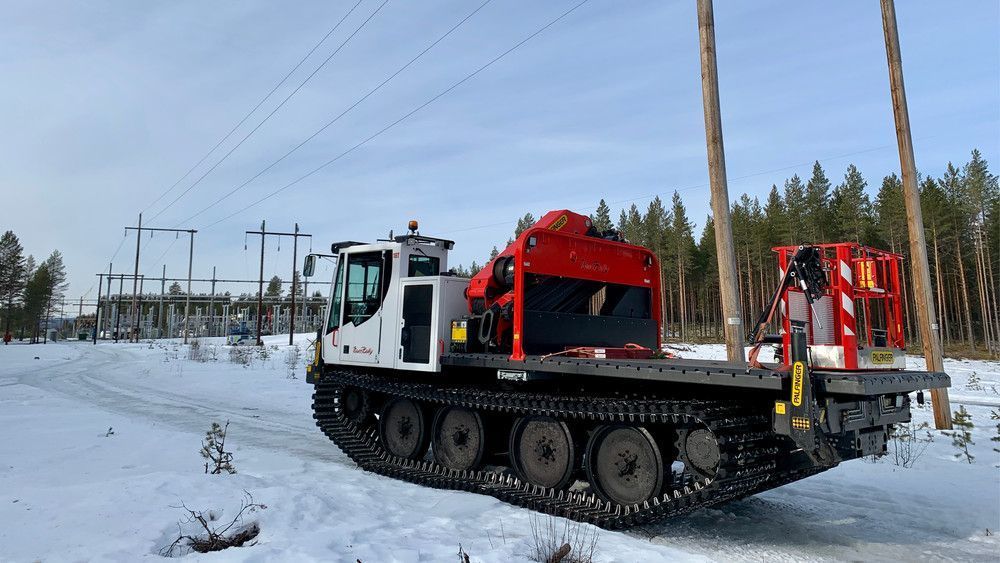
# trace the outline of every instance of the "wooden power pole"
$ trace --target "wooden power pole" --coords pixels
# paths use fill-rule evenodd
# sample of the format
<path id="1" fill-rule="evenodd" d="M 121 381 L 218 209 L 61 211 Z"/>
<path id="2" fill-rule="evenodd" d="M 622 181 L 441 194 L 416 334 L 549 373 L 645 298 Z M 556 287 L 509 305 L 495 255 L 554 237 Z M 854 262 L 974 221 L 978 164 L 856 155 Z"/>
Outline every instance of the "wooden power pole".
<path id="1" fill-rule="evenodd" d="M 889 73 L 891 95 L 896 128 L 907 222 L 910 244 L 910 262 L 919 331 L 927 368 L 931 371 L 944 371 L 943 358 L 932 289 L 915 163 L 904 83 L 896 18 L 893 0 L 881 0 L 881 8 Z M 931 393 L 936 429 L 952 429 L 950 404 L 947 389 L 931 389 Z"/>
<path id="2" fill-rule="evenodd" d="M 721 119 L 714 25 L 713 5 L 711 0 L 698 0 L 697 5 L 701 60 L 704 113 L 711 194 L 711 205 L 713 214 L 720 284 L 720 294 L 723 312 L 727 354 L 729 362 L 745 363 L 743 322 L 742 324 L 735 254 L 731 222 Z"/>

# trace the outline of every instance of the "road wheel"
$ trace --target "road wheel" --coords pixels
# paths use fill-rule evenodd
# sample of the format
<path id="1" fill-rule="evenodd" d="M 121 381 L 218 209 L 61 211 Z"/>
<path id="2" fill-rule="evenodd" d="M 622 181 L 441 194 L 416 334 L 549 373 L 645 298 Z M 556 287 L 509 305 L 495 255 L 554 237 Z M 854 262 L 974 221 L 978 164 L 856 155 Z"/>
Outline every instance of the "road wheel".
<path id="1" fill-rule="evenodd" d="M 362 425 L 370 420 L 372 413 L 369 394 L 365 390 L 349 386 L 341 390 L 340 397 L 340 405 L 345 418 L 358 425 Z"/>
<path id="2" fill-rule="evenodd" d="M 426 452 L 428 447 L 430 434 L 424 409 L 420 404 L 409 399 L 398 398 L 388 402 L 382 410 L 379 420 L 379 434 L 382 445 L 390 454 L 409 459 L 415 459 L 422 458 Z"/>
<path id="3" fill-rule="evenodd" d="M 443 407 L 436 414 L 433 426 L 432 449 L 435 460 L 446 467 L 457 470 L 469 470 L 478 468 L 481 464 L 484 456 L 486 440 L 483 421 L 479 413 L 463 407 Z"/>
<path id="4" fill-rule="evenodd" d="M 586 471 L 591 485 L 597 494 L 606 500 L 621 504 L 640 504 L 660 494 L 663 485 L 664 471 L 660 448 L 647 429 L 623 424 L 599 426 L 588 441 Z"/>
<path id="5" fill-rule="evenodd" d="M 509 447 L 511 464 L 520 477 L 532 484 L 549 488 L 562 489 L 569 483 L 577 464 L 577 448 L 569 428 L 566 423 L 544 416 L 530 416 L 517 419 L 511 431 Z"/>

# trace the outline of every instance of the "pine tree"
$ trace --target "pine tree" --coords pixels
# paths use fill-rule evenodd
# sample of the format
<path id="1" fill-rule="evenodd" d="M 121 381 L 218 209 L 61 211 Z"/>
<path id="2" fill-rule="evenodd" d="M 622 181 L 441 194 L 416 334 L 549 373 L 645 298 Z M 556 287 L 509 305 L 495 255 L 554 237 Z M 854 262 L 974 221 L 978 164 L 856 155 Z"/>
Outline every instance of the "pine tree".
<path id="1" fill-rule="evenodd" d="M 786 222 L 789 235 L 788 244 L 796 244 L 808 242 L 821 242 L 817 240 L 809 240 L 810 233 L 805 230 L 807 215 L 805 189 L 798 175 L 794 175 L 784 183 L 784 201 L 786 212 Z"/>
<path id="2" fill-rule="evenodd" d="M 68 286 L 66 273 L 62 255 L 58 250 L 54 250 L 44 263 L 48 270 L 50 278 L 52 298 L 56 300 L 62 299 Z"/>
<path id="3" fill-rule="evenodd" d="M 610 209 L 604 199 L 601 199 L 594 215 L 591 215 L 591 220 L 594 227 L 599 233 L 602 233 L 612 229 L 613 226 L 610 214 Z"/>
<path id="4" fill-rule="evenodd" d="M 233 454 L 225 450 L 225 442 L 229 424 L 228 419 L 224 427 L 214 421 L 210 430 L 206 432 L 200 453 L 203 458 L 207 460 L 205 464 L 205 473 L 216 474 L 221 474 L 225 472 L 229 474 L 235 474 L 236 470 L 232 464 Z"/>
<path id="5" fill-rule="evenodd" d="M 280 297 L 283 292 L 281 284 L 282 284 L 282 279 L 278 276 L 273 276 L 268 283 L 266 287 L 264 297 Z"/>
<path id="6" fill-rule="evenodd" d="M 991 437 L 991 441 L 1000 443 L 1000 422 L 996 423 L 996 436 Z M 995 410 L 991 410 L 991 419 L 994 420 L 1000 421 L 1000 415 L 1000 411 Z M 1000 447 L 995 447 L 992 449 L 996 452 L 1000 453 Z"/>
<path id="7" fill-rule="evenodd" d="M 640 245 L 644 245 L 643 225 L 643 218 L 634 202 L 630 207 L 628 211 L 622 210 L 619 219 L 618 229 L 626 240 L 633 244 Z"/>
<path id="8" fill-rule="evenodd" d="M 873 207 L 875 217 L 876 233 L 879 245 L 893 252 L 906 252 L 908 248 L 908 236 L 906 220 L 906 214 L 901 179 L 894 173 L 884 177 Z"/>
<path id="9" fill-rule="evenodd" d="M 805 205 L 805 223 L 803 227 L 807 239 L 812 242 L 826 241 L 829 237 L 828 226 L 829 220 L 829 191 L 831 184 L 819 162 L 815 161 L 813 168 L 812 176 L 806 185 L 804 207 Z"/>
<path id="10" fill-rule="evenodd" d="M 772 185 L 767 201 L 764 207 L 764 237 L 768 246 L 774 246 L 790 244 L 792 239 L 787 220 L 785 204 L 776 185 Z"/>
<path id="11" fill-rule="evenodd" d="M 942 432 L 947 436 L 951 437 L 953 441 L 953 445 L 960 451 L 954 455 L 956 459 L 960 459 L 964 458 L 970 464 L 974 463 L 975 456 L 969 452 L 968 446 L 976 444 L 972 440 L 972 431 L 974 427 L 970 415 L 962 404 L 959 410 L 954 412 L 953 419 L 953 424 L 954 430 L 947 432 Z"/>
<path id="12" fill-rule="evenodd" d="M 29 328 L 32 341 L 36 341 L 38 328 L 42 318 L 46 311 L 51 298 L 51 290 L 52 284 L 47 265 L 44 263 L 35 269 L 26 285 L 24 293 L 23 320 L 27 328 Z"/>
<path id="13" fill-rule="evenodd" d="M 872 228 L 872 206 L 869 198 L 865 191 L 867 184 L 860 172 L 852 163 L 845 174 L 844 181 L 835 188 L 830 199 L 828 216 L 831 221 L 825 236 L 838 240 L 846 240 L 868 244 L 868 235 Z"/>
<path id="14" fill-rule="evenodd" d="M 179 296 L 184 294 L 182 287 L 179 283 L 175 281 L 169 286 L 168 291 L 169 295 L 174 296 Z"/>
<path id="15" fill-rule="evenodd" d="M 490 261 L 494 260 L 499 254 L 499 252 L 498 248 L 494 245 L 491 250 L 490 255 Z"/>
<path id="16" fill-rule="evenodd" d="M 670 230 L 673 241 L 673 259 L 676 270 L 678 282 L 677 289 L 681 339 L 685 339 L 687 331 L 688 309 L 688 276 L 690 272 L 692 255 L 694 251 L 693 227 L 686 215 L 686 209 L 678 192 L 673 193 L 671 214 L 672 221 Z"/>
<path id="17" fill-rule="evenodd" d="M 0 238 L 0 305 L 4 306 L 5 319 L 4 324 L 4 332 L 9 332 L 14 312 L 14 305 L 19 303 L 26 283 L 25 274 L 25 260 L 23 254 L 23 249 L 16 235 L 11 231 L 7 231 Z"/>
<path id="18" fill-rule="evenodd" d="M 532 215 L 531 213 L 526 213 L 524 216 L 518 219 L 514 232 L 513 240 L 516 240 L 518 236 L 526 230 L 532 227 L 536 223 L 536 219 Z"/>

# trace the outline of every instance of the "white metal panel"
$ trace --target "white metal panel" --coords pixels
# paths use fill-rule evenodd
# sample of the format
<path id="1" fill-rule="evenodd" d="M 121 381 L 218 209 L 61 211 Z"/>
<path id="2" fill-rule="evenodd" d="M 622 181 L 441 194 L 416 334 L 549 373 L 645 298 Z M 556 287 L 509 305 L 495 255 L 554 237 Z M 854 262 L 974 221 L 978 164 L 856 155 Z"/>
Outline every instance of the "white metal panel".
<path id="1" fill-rule="evenodd" d="M 433 300 L 431 309 L 430 358 L 429 363 L 404 362 L 402 358 L 403 352 L 401 341 L 401 332 L 404 327 L 404 321 L 401 314 L 397 316 L 394 333 L 395 351 L 393 355 L 396 368 L 418 371 L 440 372 L 440 355 L 451 347 L 451 321 L 468 314 L 464 292 L 470 280 L 451 276 L 430 276 L 423 277 L 402 279 L 399 285 L 398 298 L 401 304 L 404 288 L 413 285 L 431 285 L 433 289 Z"/>

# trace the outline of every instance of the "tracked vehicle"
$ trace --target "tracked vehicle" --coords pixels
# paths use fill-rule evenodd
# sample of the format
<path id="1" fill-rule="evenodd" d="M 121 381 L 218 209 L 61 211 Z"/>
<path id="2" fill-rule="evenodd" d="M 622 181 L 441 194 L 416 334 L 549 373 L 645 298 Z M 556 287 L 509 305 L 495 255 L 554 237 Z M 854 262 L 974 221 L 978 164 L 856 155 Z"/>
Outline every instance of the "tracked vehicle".
<path id="1" fill-rule="evenodd" d="M 316 359 L 307 369 L 307 381 L 314 386 L 314 417 L 320 429 L 363 469 L 422 485 L 487 494 L 516 505 L 610 528 L 633 526 L 761 492 L 824 471 L 853 458 L 883 454 L 891 425 L 910 420 L 910 392 L 950 385 L 946 373 L 905 370 L 898 255 L 850 244 L 776 248 L 783 279 L 750 336 L 750 363 L 673 358 L 663 352 L 660 264 L 650 250 L 625 242 L 616 231 L 598 232 L 586 216 L 564 210 L 549 212 L 469 280 L 448 272 L 449 240 L 420 235 L 413 221 L 408 233 L 371 243 L 344 242 L 331 245 L 337 264 L 325 325 L 318 334 Z M 774 364 L 757 359 L 767 345 L 775 347 Z M 766 327 L 777 324 L 780 334 L 766 335 Z M 305 272 L 314 270 L 315 256 L 308 257 Z"/>

